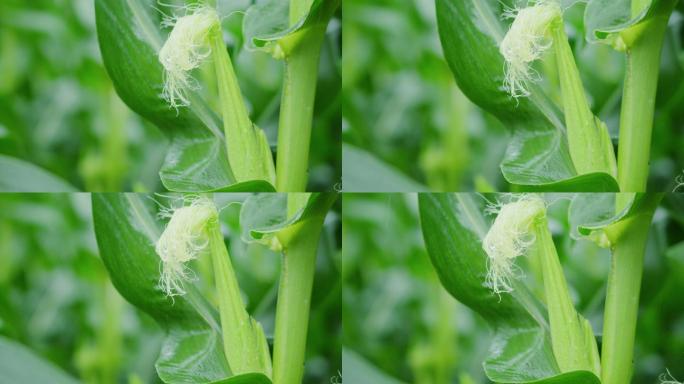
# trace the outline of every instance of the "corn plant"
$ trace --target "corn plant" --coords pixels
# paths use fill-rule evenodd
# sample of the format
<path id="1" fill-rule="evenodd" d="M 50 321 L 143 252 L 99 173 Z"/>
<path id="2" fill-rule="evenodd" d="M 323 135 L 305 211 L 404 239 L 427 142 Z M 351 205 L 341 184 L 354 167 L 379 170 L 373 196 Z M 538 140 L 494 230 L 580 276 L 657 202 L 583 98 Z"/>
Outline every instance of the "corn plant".
<path id="1" fill-rule="evenodd" d="M 174 199 L 171 207 L 158 208 L 150 198 L 135 194 L 94 194 L 92 198 L 95 231 L 102 258 L 114 285 L 124 298 L 153 317 L 167 333 L 156 366 L 159 377 L 166 383 L 253 383 L 300 384 L 303 380 L 310 305 L 315 271 L 317 247 L 327 212 L 336 199 L 336 194 L 270 194 L 252 195 L 239 205 L 240 241 L 247 243 L 258 243 L 282 254 L 282 271 L 278 288 L 272 354 L 269 340 L 261 324 L 248 313 L 221 227 L 220 212 L 225 207 L 219 207 L 210 195 L 187 195 Z"/>
<path id="2" fill-rule="evenodd" d="M 493 341 L 483 367 L 488 379 L 497 383 L 528 383 L 625 384 L 631 382 L 638 308 L 646 246 L 653 215 L 662 198 L 663 194 L 580 194 L 573 196 L 567 214 L 575 236 L 581 241 L 589 241 L 610 250 L 611 256 L 600 345 L 589 321 L 575 309 L 547 217 L 547 210 L 556 196 L 526 195 L 500 196 L 488 202 L 482 196 L 471 194 L 419 194 L 419 208 L 423 234 L 431 261 L 443 285 L 455 298 L 478 313 L 489 323 L 494 333 Z M 616 204 L 623 204 L 617 211 Z"/>
<path id="3" fill-rule="evenodd" d="M 591 44 L 607 44 L 624 55 L 626 63 L 616 156 L 614 145 L 606 124 L 594 115 L 565 30 L 564 17 L 569 8 L 577 4 L 576 0 L 497 1 L 465 0 L 436 0 L 437 16 L 441 42 L 447 60 L 460 88 L 473 102 L 494 115 L 514 132 L 500 167 L 505 179 L 519 190 L 645 192 L 649 173 L 649 158 L 661 51 L 668 22 L 677 0 L 587 0 L 583 21 L 587 41 Z"/>
<path id="4" fill-rule="evenodd" d="M 131 1 L 95 0 L 98 37 L 105 66 L 121 98 L 136 112 L 157 126 L 171 138 L 171 146 L 159 174 L 165 187 L 171 191 L 192 192 L 225 191 L 284 191 L 303 192 L 307 186 L 308 159 L 319 58 L 328 22 L 339 6 L 340 0 L 265 0 L 252 5 L 243 16 L 242 33 L 248 49 L 266 52 L 285 63 L 281 98 L 276 163 L 265 133 L 250 120 L 247 101 L 239 85 L 234 66 L 224 41 L 222 21 L 231 15 L 221 14 L 216 0 L 206 0 L 175 6 L 165 5 L 155 0 Z"/>

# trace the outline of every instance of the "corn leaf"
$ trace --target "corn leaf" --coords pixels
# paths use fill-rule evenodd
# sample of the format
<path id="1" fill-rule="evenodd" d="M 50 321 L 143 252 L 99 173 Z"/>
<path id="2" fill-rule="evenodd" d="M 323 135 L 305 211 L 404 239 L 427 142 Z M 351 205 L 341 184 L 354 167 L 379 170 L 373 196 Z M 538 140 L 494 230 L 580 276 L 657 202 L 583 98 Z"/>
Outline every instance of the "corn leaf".
<path id="1" fill-rule="evenodd" d="M 618 191 L 617 181 L 610 175 L 602 172 L 579 175 L 574 166 L 569 153 L 566 129 L 561 111 L 544 93 L 538 86 L 530 85 L 530 97 L 514 99 L 503 88 L 504 70 L 504 60 L 499 51 L 499 43 L 505 35 L 506 27 L 502 22 L 503 4 L 496 0 L 436 0 L 437 18 L 440 37 L 445 56 L 460 88 L 469 99 L 485 110 L 493 114 L 513 131 L 513 135 L 501 165 L 502 174 L 511 183 L 519 186 L 518 190 L 595 191 Z"/>
<path id="2" fill-rule="evenodd" d="M 482 247 L 482 240 L 489 227 L 483 214 L 484 206 L 483 200 L 468 194 L 430 194 L 420 193 L 419 198 L 419 208 L 423 235 L 431 261 L 443 285 L 452 296 L 478 313 L 489 323 L 494 332 L 494 338 L 484 365 L 485 372 L 489 379 L 497 383 L 545 383 L 600 384 L 600 380 L 592 373 L 587 371 L 577 371 L 561 374 L 552 351 L 548 324 L 544 307 L 524 285 L 515 282 L 514 292 L 496 295 L 484 284 L 487 273 L 487 257 Z"/>
<path id="3" fill-rule="evenodd" d="M 292 214 L 288 214 L 288 194 L 282 193 L 255 194 L 247 198 L 243 204 L 240 214 L 240 221 L 242 229 L 241 239 L 247 243 L 254 242 L 268 243 L 278 232 L 315 216 L 325 215 L 337 198 L 337 193 L 324 193 L 300 194 L 304 196 L 309 195 L 303 202 L 302 207 Z"/>
<path id="4" fill-rule="evenodd" d="M 569 208 L 569 219 L 573 237 L 592 240 L 600 246 L 607 248 L 611 246 L 611 230 L 614 226 L 639 214 L 646 208 L 662 198 L 661 194 L 649 194 L 640 193 L 636 194 L 629 194 L 626 205 L 620 210 L 616 212 L 616 194 L 578 194 L 574 196 Z"/>
<path id="5" fill-rule="evenodd" d="M 295 23 L 290 23 L 290 2 L 278 0 L 263 0 L 257 2 L 248 9 L 243 20 L 243 33 L 248 49 L 265 51 L 275 55 L 277 51 L 276 47 L 279 41 L 293 35 L 297 32 L 319 23 L 326 23 L 340 4 L 340 0 L 313 0 L 309 9 L 303 17 Z"/>
<path id="6" fill-rule="evenodd" d="M 345 369 L 343 378 L 349 382 L 359 384 L 402 384 L 401 382 L 393 378 L 381 371 L 355 352 L 346 348 L 343 351 L 343 365 Z"/>
<path id="7" fill-rule="evenodd" d="M 409 192 L 428 191 L 427 187 L 408 177 L 376 157 L 372 154 L 360 148 L 347 144 L 343 144 L 342 148 L 343 154 L 343 163 L 342 172 L 343 188 L 345 191 L 362 192 Z"/>
<path id="8" fill-rule="evenodd" d="M 0 192 L 76 192 L 75 188 L 65 181 L 43 169 L 25 161 L 7 156 L 0 155 Z"/>
<path id="9" fill-rule="evenodd" d="M 79 382 L 48 361 L 35 354 L 28 348 L 20 344 L 0 336 L 0 384 L 31 383 L 77 384 Z"/>
<path id="10" fill-rule="evenodd" d="M 650 4 L 633 16 L 632 7 L 633 0 L 589 0 L 585 9 L 584 20 L 586 28 L 586 37 L 589 42 L 610 44 L 620 49 L 620 32 L 630 28 L 646 20 L 656 14 L 660 5 L 672 0 L 652 0 Z"/>

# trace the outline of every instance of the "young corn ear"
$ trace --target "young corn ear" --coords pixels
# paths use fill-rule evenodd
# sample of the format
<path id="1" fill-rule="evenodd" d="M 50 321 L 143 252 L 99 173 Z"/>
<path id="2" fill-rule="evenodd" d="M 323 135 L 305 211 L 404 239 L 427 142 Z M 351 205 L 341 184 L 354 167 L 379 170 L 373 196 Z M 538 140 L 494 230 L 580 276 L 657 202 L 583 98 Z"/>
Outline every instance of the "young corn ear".
<path id="1" fill-rule="evenodd" d="M 505 70 L 504 87 L 514 98 L 529 96 L 527 82 L 537 81 L 538 73 L 530 66 L 534 61 L 538 60 L 551 45 L 551 39 L 547 36 L 550 24 L 560 18 L 562 13 L 560 5 L 554 0 L 543 0 L 530 7 L 508 11 L 506 15 L 515 19 L 500 45 L 500 52 L 505 60 Z"/>
<path id="2" fill-rule="evenodd" d="M 205 230 L 207 223 L 211 220 L 216 220 L 218 213 L 212 201 L 206 198 L 196 198 L 190 205 L 167 211 L 162 212 L 162 216 L 170 216 L 170 221 L 157 242 L 155 249 L 161 260 L 161 269 L 160 286 L 167 296 L 182 295 L 186 293 L 182 284 L 192 278 L 192 272 L 185 263 L 198 258 L 207 248 L 210 243 Z"/>
<path id="3" fill-rule="evenodd" d="M 527 255 L 540 266 L 544 289 L 544 297 L 548 312 L 552 349 L 561 372 L 584 370 L 593 372 L 600 378 L 600 358 L 591 326 L 588 321 L 576 312 L 570 297 L 569 291 L 546 218 L 546 203 L 541 197 L 534 195 L 524 195 L 517 200 L 506 204 L 497 205 L 490 209 L 499 214 L 483 241 L 483 247 L 489 258 L 489 269 L 486 283 L 497 294 L 512 291 L 511 279 L 515 278 L 516 271 L 514 261 L 518 256 Z"/>
<path id="4" fill-rule="evenodd" d="M 201 5 L 196 7 L 188 8 L 189 14 L 181 17 L 176 17 L 165 20 L 164 25 L 174 27 L 167 40 L 159 52 L 158 57 L 160 62 L 164 68 L 164 85 L 162 96 L 173 108 L 190 105 L 187 93 L 189 90 L 196 89 L 197 85 L 190 72 L 200 66 L 211 54 L 211 49 L 208 38 L 209 32 L 220 25 L 220 19 L 215 9 Z"/>
<path id="5" fill-rule="evenodd" d="M 211 198 L 201 197 L 192 197 L 188 206 L 163 211 L 161 216 L 170 216 L 170 221 L 156 244 L 156 251 L 162 261 L 160 283 L 162 290 L 169 296 L 186 294 L 182 284 L 192 277 L 191 271 L 185 264 L 205 253 L 211 256 L 214 272 L 214 278 L 218 293 L 218 304 L 221 323 L 224 352 L 229 366 L 233 374 L 258 372 L 270 377 L 272 372 L 271 360 L 267 341 L 262 327 L 246 310 L 220 227 L 218 219 L 218 211 Z"/>
<path id="6" fill-rule="evenodd" d="M 491 207 L 490 210 L 498 214 L 492 226 L 484 238 L 482 246 L 488 256 L 489 266 L 486 283 L 496 294 L 513 291 L 510 280 L 518 276 L 518 270 L 514 263 L 516 258 L 525 254 L 530 246 L 535 243 L 534 223 L 537 218 L 544 215 L 546 211 L 545 202 L 540 197 L 533 195 L 524 195 L 516 201 Z"/>

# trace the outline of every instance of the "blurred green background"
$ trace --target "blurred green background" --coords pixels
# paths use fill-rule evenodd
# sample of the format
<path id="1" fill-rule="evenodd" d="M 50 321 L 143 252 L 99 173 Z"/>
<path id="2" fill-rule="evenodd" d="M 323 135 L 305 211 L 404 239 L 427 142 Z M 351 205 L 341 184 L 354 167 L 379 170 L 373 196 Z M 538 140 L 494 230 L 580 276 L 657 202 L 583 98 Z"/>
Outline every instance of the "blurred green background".
<path id="1" fill-rule="evenodd" d="M 153 125 L 145 121 L 125 106 L 117 96 L 102 64 L 95 27 L 93 0 L 2 0 L 0 4 L 0 131 L 0 191 L 25 191 L 31 186 L 38 192 L 47 190 L 35 184 L 37 178 L 49 178 L 54 189 L 65 190 L 64 183 L 84 191 L 153 191 L 164 190 L 157 173 L 162 165 L 168 144 L 166 137 Z M 340 127 L 341 115 L 341 23 L 339 15 L 331 21 L 322 53 L 310 156 L 309 190 L 332 190 L 341 177 Z M 247 99 L 252 119 L 267 132 L 271 146 L 275 149 L 282 78 L 282 64 L 264 53 L 247 51 L 242 48 L 241 24 L 242 12 L 252 4 L 253 0 L 217 0 L 222 15 L 230 15 L 223 23 L 243 93 Z M 164 3 L 183 3 L 177 0 Z"/>
<path id="2" fill-rule="evenodd" d="M 29 374 L 47 363 L 84 383 L 95 384 L 122 383 L 161 383 L 154 368 L 164 336 L 162 329 L 146 314 L 126 302 L 112 285 L 99 255 L 93 230 L 90 195 L 84 194 L 0 194 L 0 344 L 7 340 L 22 345 L 40 360 L 34 364 L 27 364 L 14 353 L 8 356 L 5 349 L 0 346 L 0 384 L 30 384 L 7 381 L 3 374 L 10 367 L 18 367 Z M 341 371 L 341 265 L 340 202 L 328 215 L 319 246 L 307 348 L 305 384 L 327 383 Z M 273 336 L 276 298 L 280 268 L 280 256 L 261 244 L 246 244 L 240 240 L 239 205 L 230 203 L 244 201 L 246 194 L 218 194 L 214 196 L 219 207 L 229 206 L 221 211 L 221 219 L 234 266 L 248 311 L 261 322 L 270 341 Z M 199 259 L 193 269 L 197 272 L 199 289 L 215 304 L 211 278 L 211 266 Z M 164 205 L 166 197 L 149 195 Z"/>
<path id="3" fill-rule="evenodd" d="M 344 190 L 361 192 L 392 191 L 409 192 L 427 188 L 436 191 L 509 191 L 511 187 L 502 176 L 499 167 L 510 137 L 509 131 L 493 117 L 472 104 L 459 91 L 443 56 L 437 29 L 434 0 L 389 1 L 345 0 L 343 6 L 344 13 L 343 48 L 343 112 Z M 684 52 L 682 48 L 684 3 L 680 2 L 679 7 L 671 19 L 662 56 L 651 157 L 651 174 L 648 190 L 672 191 L 675 177 L 684 169 L 684 83 Z M 584 39 L 585 32 L 582 23 L 584 4 L 580 3 L 564 13 L 565 23 L 593 112 L 607 123 L 615 143 L 617 139 L 625 56 L 604 45 L 590 45 Z M 543 84 L 552 98 L 559 98 L 557 86 L 547 81 Z M 553 67 L 542 61 L 538 68 L 541 73 L 552 71 Z"/>
<path id="4" fill-rule="evenodd" d="M 416 194 L 345 194 L 343 201 L 343 339 L 345 376 L 355 383 L 404 384 L 456 384 L 488 383 L 482 368 L 491 340 L 490 331 L 482 318 L 447 294 L 440 284 L 425 249 L 419 220 Z M 646 256 L 635 351 L 635 384 L 654 384 L 667 368 L 678 380 L 684 380 L 684 298 L 680 295 L 684 288 L 684 195 L 669 194 L 657 212 L 651 230 Z M 554 201 L 549 210 L 550 226 L 577 309 L 591 322 L 595 333 L 600 339 L 609 257 L 609 252 L 586 240 L 575 240 L 571 235 L 568 219 L 569 195 L 550 195 L 550 200 Z M 498 196 L 488 194 L 481 197 L 493 202 Z M 529 283 L 533 284 L 530 273 L 525 273 Z M 524 258 L 518 264 L 525 270 Z"/>

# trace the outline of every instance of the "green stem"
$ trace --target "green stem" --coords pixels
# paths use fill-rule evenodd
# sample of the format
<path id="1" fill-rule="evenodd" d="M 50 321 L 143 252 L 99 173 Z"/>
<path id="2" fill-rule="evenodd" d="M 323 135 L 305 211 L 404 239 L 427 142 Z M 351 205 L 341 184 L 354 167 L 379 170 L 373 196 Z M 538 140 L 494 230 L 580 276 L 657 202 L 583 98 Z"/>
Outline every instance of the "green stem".
<path id="1" fill-rule="evenodd" d="M 276 190 L 283 192 L 305 192 L 307 182 L 308 162 L 312 123 L 320 53 L 321 47 L 323 42 L 326 24 L 320 23 L 309 28 L 303 30 L 288 38 L 294 43 L 290 52 L 286 53 L 281 107 L 279 123 L 276 171 Z"/>
<path id="2" fill-rule="evenodd" d="M 275 176 L 272 156 L 265 134 L 251 122 L 230 57 L 223 41 L 221 27 L 217 26 L 211 32 L 209 37 L 216 73 L 222 115 L 229 163 L 237 182 L 252 180 L 264 180 L 274 183 Z"/>
<path id="3" fill-rule="evenodd" d="M 269 377 L 271 373 L 271 363 L 267 341 L 260 324 L 250 317 L 245 308 L 238 283 L 218 222 L 218 218 L 208 221 L 207 228 L 209 239 L 209 243 L 215 278 L 222 332 L 224 352 L 231 371 L 234 375 L 252 372 L 259 372 Z"/>
<path id="4" fill-rule="evenodd" d="M 324 215 L 306 220 L 286 229 L 284 233 L 279 235 L 283 248 L 283 257 L 276 313 L 273 377 L 273 384 L 300 384 L 303 378 L 311 296 L 315 271 L 316 253 L 323 222 Z"/>
<path id="5" fill-rule="evenodd" d="M 622 192 L 645 192 L 647 187 L 651 141 L 656 93 L 659 74 L 660 59 L 663 42 L 668 20 L 676 1 L 671 0 L 662 1 L 657 12 L 646 21 L 623 33 L 623 39 L 627 40 L 627 60 L 620 119 L 620 130 L 618 152 L 618 183 Z M 640 10 L 642 2 L 633 2 L 633 11 Z"/>
<path id="6" fill-rule="evenodd" d="M 658 194 L 649 194 L 637 213 L 631 217 L 615 224 L 611 230 L 618 234 L 613 241 L 614 246 L 612 252 L 604 317 L 603 336 L 601 360 L 602 372 L 602 384 L 624 384 L 630 382 L 633 369 L 633 353 L 644 257 L 650 224 L 656 208 L 662 196 Z"/>

